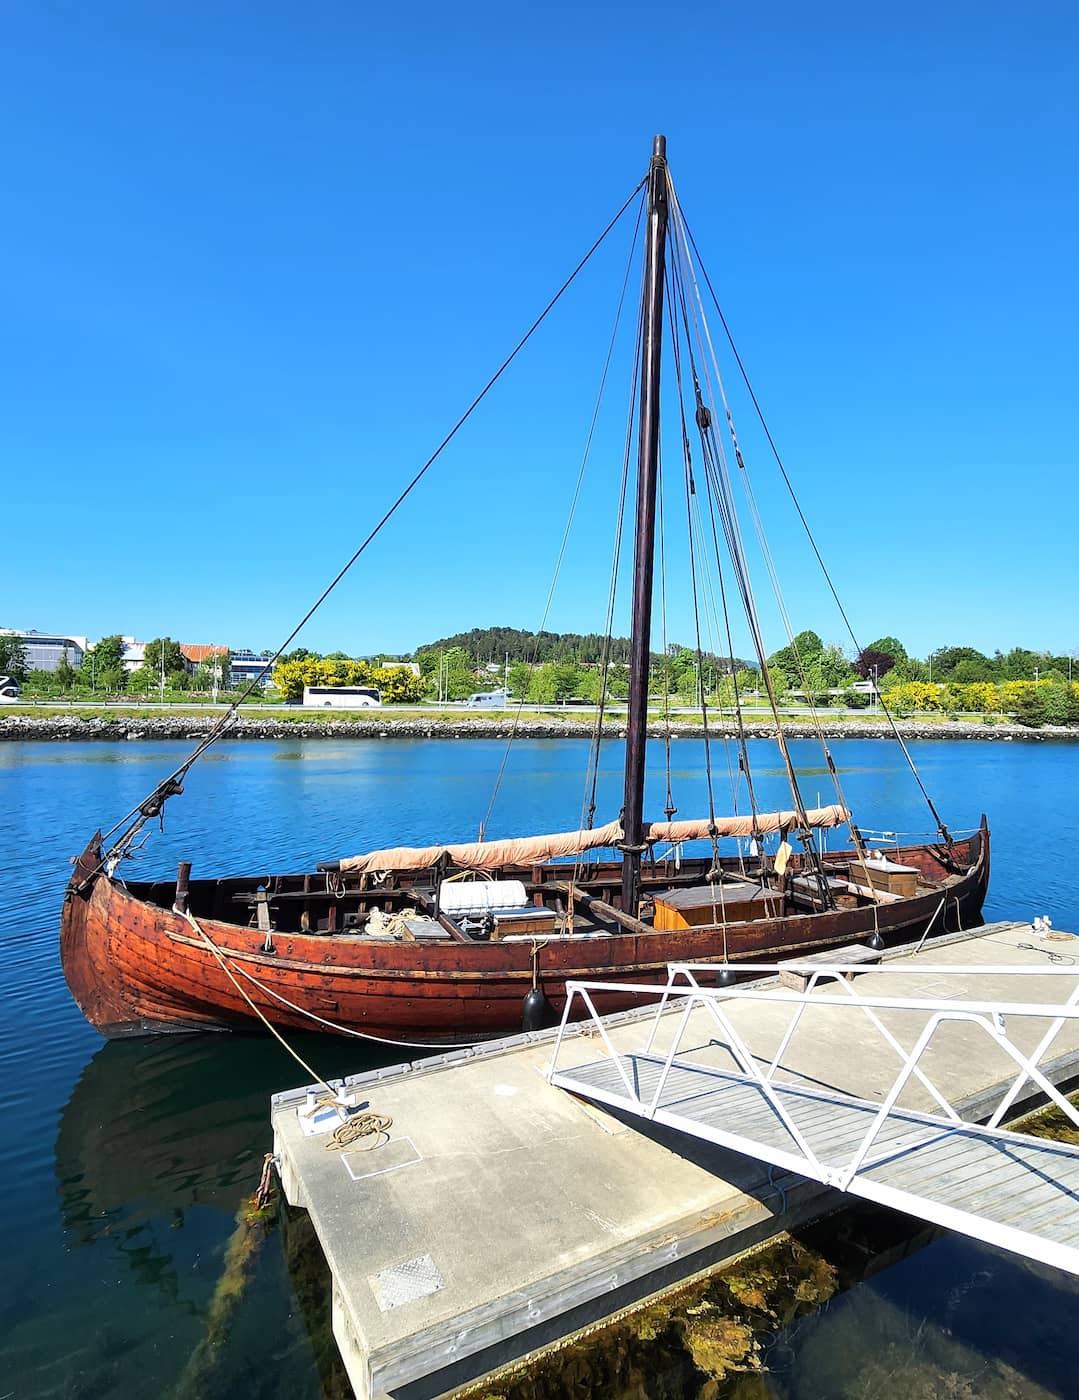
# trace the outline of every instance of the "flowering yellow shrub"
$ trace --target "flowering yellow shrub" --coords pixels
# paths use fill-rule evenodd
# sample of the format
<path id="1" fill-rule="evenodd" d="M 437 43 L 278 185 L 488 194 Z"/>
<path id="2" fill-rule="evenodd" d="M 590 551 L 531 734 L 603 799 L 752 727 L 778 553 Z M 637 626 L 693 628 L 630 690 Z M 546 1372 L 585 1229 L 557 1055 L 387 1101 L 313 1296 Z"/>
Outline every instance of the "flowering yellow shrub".
<path id="1" fill-rule="evenodd" d="M 373 667 L 367 661 L 347 659 L 308 659 L 278 662 L 272 673 L 274 686 L 285 701 L 300 701 L 305 686 L 353 686 L 378 688 L 387 703 L 414 702 L 423 697 L 427 682 L 408 667 L 398 666 Z"/>

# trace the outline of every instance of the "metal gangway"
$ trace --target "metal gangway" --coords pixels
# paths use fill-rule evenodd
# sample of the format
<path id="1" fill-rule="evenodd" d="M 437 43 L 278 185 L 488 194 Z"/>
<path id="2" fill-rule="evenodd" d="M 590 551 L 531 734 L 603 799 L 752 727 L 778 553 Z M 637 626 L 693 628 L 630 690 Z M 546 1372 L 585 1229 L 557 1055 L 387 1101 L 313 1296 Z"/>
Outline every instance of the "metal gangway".
<path id="1" fill-rule="evenodd" d="M 896 961 L 872 967 L 873 977 L 943 976 L 1071 979 L 1055 1002 L 1004 1000 L 989 992 L 984 1000 L 862 992 L 851 977 L 868 971 L 864 963 L 821 963 L 812 958 L 804 962 L 736 964 L 670 964 L 665 987 L 572 981 L 548 1073 L 549 1082 L 574 1093 L 1010 1251 L 1079 1275 L 1079 1147 L 1006 1130 L 1000 1126 L 1029 1082 L 1079 1128 L 1079 1114 L 1040 1068 L 1065 1026 L 1079 1019 L 1079 966 L 941 965 Z M 881 1099 L 839 1089 L 792 1071 L 784 1062 L 823 1008 L 842 1008 L 842 1019 L 861 1016 L 898 1067 L 893 1083 Z M 957 1022 L 981 1032 L 1013 1065 L 993 1111 L 980 1122 L 966 1121 L 927 1073 L 927 1053 Z M 654 1017 L 609 1026 L 596 1011 L 595 998 L 614 991 L 650 992 L 659 999 Z M 791 1009 L 774 1054 L 756 1055 L 746 1042 L 752 1024 L 737 1008 L 778 1005 Z M 790 973 L 805 983 L 803 991 L 734 979 Z M 830 1016 L 827 1030 L 838 1069 L 852 1052 Z M 1025 1028 L 1027 1044 L 1038 1030 L 1030 1021 L 1049 1022 L 1032 1050 L 1021 1050 L 1009 1030 L 1009 1021 Z M 930 1111 L 900 1107 L 900 1097 L 917 1084 L 934 1104 Z M 577 1056 L 598 1042 L 606 1053 L 582 1063 L 564 1064 L 571 1043 Z M 567 1025 L 583 1008 L 591 1019 L 581 1035 L 567 1037 Z M 892 1028 L 907 1027 L 916 1017 L 919 1029 L 908 1049 Z M 642 1029 L 648 1037 L 638 1049 L 617 1047 L 614 1040 L 640 1039 Z M 656 1048 L 671 1027 L 674 1033 L 668 1050 Z M 728 985 L 707 985 L 718 976 Z"/>

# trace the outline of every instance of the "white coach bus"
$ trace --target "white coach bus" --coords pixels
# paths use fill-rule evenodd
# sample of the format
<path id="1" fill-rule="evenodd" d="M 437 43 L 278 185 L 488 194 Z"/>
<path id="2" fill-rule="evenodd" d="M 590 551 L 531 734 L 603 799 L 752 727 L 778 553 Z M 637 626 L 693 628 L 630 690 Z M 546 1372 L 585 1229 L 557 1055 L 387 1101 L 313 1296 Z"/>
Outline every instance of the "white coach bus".
<path id="1" fill-rule="evenodd" d="M 380 692 L 377 688 L 347 686 L 304 686 L 302 704 L 306 706 L 351 709 L 381 706 L 382 701 Z"/>

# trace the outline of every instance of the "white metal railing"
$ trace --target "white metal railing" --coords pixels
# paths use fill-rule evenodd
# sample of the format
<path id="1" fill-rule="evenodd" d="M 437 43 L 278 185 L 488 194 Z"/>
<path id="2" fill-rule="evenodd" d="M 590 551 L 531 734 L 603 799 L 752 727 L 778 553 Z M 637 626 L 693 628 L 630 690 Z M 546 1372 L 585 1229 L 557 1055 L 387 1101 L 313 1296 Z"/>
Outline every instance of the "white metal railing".
<path id="1" fill-rule="evenodd" d="M 1048 1079 L 1039 1066 L 1067 1022 L 1079 1020 L 1079 967 L 886 963 L 872 968 L 872 975 L 1071 978 L 1073 985 L 1064 1001 L 1032 1002 L 990 996 L 982 999 L 866 994 L 846 979 L 849 974 L 868 972 L 865 964 L 795 962 L 726 964 L 670 964 L 666 986 L 578 982 L 568 982 L 566 1007 L 548 1071 L 548 1081 L 573 1089 L 573 1070 L 560 1072 L 558 1062 L 575 1004 L 582 1002 L 625 1089 L 623 1105 L 647 1118 L 655 1118 L 695 1010 L 705 1012 L 719 1031 L 744 1083 L 754 1086 L 789 1133 L 799 1152 L 761 1150 L 755 1154 L 847 1191 L 859 1170 L 887 1159 L 895 1148 L 872 1160 L 868 1154 L 910 1080 L 914 1077 L 938 1105 L 941 1114 L 914 1113 L 913 1118 L 926 1126 L 1030 1144 L 1037 1140 L 1001 1129 L 999 1124 L 1029 1080 L 1079 1128 L 1079 1113 Z M 861 1012 L 899 1062 L 898 1073 L 853 1153 L 844 1163 L 820 1162 L 784 1101 L 783 1089 L 776 1077 L 807 1010 L 824 1006 Z M 920 1064 L 942 1026 L 955 1023 L 971 1024 L 989 1036 L 1018 1069 L 985 1125 L 966 1123 Z M 651 994 L 659 1000 L 645 1046 L 618 1051 L 593 1001 L 593 993 Z M 740 1002 L 788 1005 L 793 1012 L 770 1061 L 752 1053 L 727 1011 Z M 701 977 L 722 974 L 741 976 L 794 971 L 807 979 L 803 992 L 784 990 L 772 984 L 701 985 Z M 879 1018 L 879 1011 L 920 1013 L 925 1020 L 910 1051 Z M 1007 1034 L 1008 1017 L 1051 1021 L 1032 1053 L 1024 1053 Z M 661 1019 L 672 1003 L 680 1006 L 670 1050 L 663 1057 L 653 1052 Z M 644 1098 L 635 1086 L 635 1064 L 642 1059 L 660 1067 L 652 1095 Z M 847 1091 L 812 1089 L 812 1097 L 865 1108 L 866 1102 Z M 754 1151 L 733 1129 L 710 1134 L 722 1145 Z M 819 991 L 821 982 L 836 982 L 835 990 Z M 902 1109 L 905 1120 L 911 1120 L 912 1110 Z"/>

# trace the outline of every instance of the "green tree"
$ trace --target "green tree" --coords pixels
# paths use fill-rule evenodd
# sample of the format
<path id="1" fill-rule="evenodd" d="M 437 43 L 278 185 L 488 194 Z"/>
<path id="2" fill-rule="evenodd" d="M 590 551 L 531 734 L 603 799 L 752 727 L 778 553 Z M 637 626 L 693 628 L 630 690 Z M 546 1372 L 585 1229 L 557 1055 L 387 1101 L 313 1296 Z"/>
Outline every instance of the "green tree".
<path id="1" fill-rule="evenodd" d="M 92 648 L 94 683 L 98 684 L 100 678 L 107 672 L 122 672 L 125 646 L 122 638 L 115 633 L 100 639 Z"/>
<path id="2" fill-rule="evenodd" d="M 159 678 L 163 670 L 167 678 L 172 673 L 184 670 L 184 658 L 178 643 L 169 637 L 161 637 L 146 644 L 144 667 Z"/>
<path id="3" fill-rule="evenodd" d="M 1064 725 L 1068 722 L 1069 704 L 1068 687 L 1064 684 L 1054 683 L 1047 686 L 1038 688 L 1042 699 L 1042 710 L 1045 723 L 1053 725 Z"/>
<path id="4" fill-rule="evenodd" d="M 781 701 L 792 687 L 789 683 L 786 673 L 769 665 L 768 671 L 773 691 L 777 702 Z"/>
<path id="5" fill-rule="evenodd" d="M 609 697 L 613 699 L 624 700 L 628 697 L 629 685 L 629 667 L 623 662 L 617 662 L 609 666 L 607 688 Z"/>
<path id="6" fill-rule="evenodd" d="M 550 662 L 535 669 L 529 688 L 528 699 L 534 703 L 545 704 L 559 703 L 577 694 L 579 685 L 579 672 L 577 666 L 572 663 L 563 663 Z"/>
<path id="7" fill-rule="evenodd" d="M 1046 722 L 1045 702 L 1042 688 L 1031 686 L 1019 695 L 1015 703 L 1014 716 L 1018 723 L 1031 727 L 1039 727 Z"/>
<path id="8" fill-rule="evenodd" d="M 28 679 L 28 671 L 26 651 L 22 637 L 11 635 L 0 635 L 0 675 L 7 675 L 21 684 Z"/>
<path id="9" fill-rule="evenodd" d="M 24 688 L 27 693 L 48 696 L 54 694 L 57 688 L 54 674 L 41 669 L 33 669 L 28 672 L 25 678 Z"/>
<path id="10" fill-rule="evenodd" d="M 467 699 L 477 688 L 477 678 L 474 670 L 472 656 L 462 647 L 451 647 L 444 653 L 443 686 L 445 698 L 452 701 Z"/>
<path id="11" fill-rule="evenodd" d="M 517 661 L 510 665 L 508 673 L 508 687 L 510 694 L 518 698 L 523 698 L 527 695 L 531 674 L 531 669 L 525 661 Z"/>
<path id="12" fill-rule="evenodd" d="M 61 694 L 66 694 L 74 690 L 77 674 L 76 669 L 71 665 L 66 645 L 62 652 L 61 659 L 56 668 L 54 674 L 56 686 Z"/>
<path id="13" fill-rule="evenodd" d="M 812 664 L 812 669 L 818 672 L 820 684 L 829 689 L 841 688 L 851 682 L 854 674 L 850 662 L 839 643 L 827 643 Z"/>
<path id="14" fill-rule="evenodd" d="M 928 680 L 928 668 L 926 664 L 917 659 L 908 656 L 905 660 L 899 662 L 887 671 L 882 679 L 881 689 L 885 690 L 889 688 L 914 682 L 924 682 Z"/>
<path id="15" fill-rule="evenodd" d="M 953 668 L 948 678 L 951 683 L 961 685 L 974 684 L 988 680 L 992 674 L 990 665 L 987 658 L 980 662 L 969 658 L 961 661 Z"/>
<path id="16" fill-rule="evenodd" d="M 892 664 L 896 665 L 909 659 L 908 654 L 902 643 L 893 636 L 884 636 L 869 644 L 865 651 L 877 651 L 892 657 Z"/>
<path id="17" fill-rule="evenodd" d="M 1039 654 L 1025 648 L 1015 647 L 1002 657 L 999 663 L 1004 679 L 1020 681 L 1033 680 L 1035 667 L 1039 665 Z"/>
<path id="18" fill-rule="evenodd" d="M 199 664 L 195 678 L 195 689 L 211 693 L 217 690 L 227 689 L 229 685 L 231 664 L 231 652 L 226 648 L 209 655 Z"/>
<path id="19" fill-rule="evenodd" d="M 790 686 L 801 687 L 801 670 L 807 669 L 809 663 L 823 652 L 825 646 L 818 634 L 811 630 L 804 630 L 795 636 L 792 643 L 772 654 L 767 660 L 770 672 L 782 673 Z"/>

